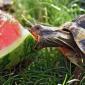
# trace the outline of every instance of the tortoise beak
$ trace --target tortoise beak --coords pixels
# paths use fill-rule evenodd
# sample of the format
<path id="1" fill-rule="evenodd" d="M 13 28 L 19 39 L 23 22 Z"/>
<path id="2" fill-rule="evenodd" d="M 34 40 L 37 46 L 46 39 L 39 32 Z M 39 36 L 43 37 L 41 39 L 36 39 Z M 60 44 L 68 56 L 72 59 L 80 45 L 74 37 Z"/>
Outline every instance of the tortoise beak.
<path id="1" fill-rule="evenodd" d="M 67 46 L 71 48 L 72 48 L 72 44 L 74 44 L 70 41 L 72 41 L 72 38 L 69 31 L 67 30 L 62 29 L 58 27 L 52 27 L 40 25 L 36 25 L 32 27 L 30 31 L 32 33 L 36 40 L 37 44 L 35 47 L 36 48 L 52 47 L 67 47 Z"/>

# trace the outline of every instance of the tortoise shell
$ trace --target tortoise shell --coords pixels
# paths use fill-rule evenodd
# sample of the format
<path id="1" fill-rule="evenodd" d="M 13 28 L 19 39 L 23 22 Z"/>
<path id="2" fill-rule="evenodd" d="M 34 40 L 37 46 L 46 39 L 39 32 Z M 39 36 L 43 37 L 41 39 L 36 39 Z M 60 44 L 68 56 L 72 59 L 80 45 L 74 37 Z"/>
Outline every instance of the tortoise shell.
<path id="1" fill-rule="evenodd" d="M 72 22 L 66 23 L 64 25 L 64 29 L 66 29 L 70 31 L 71 32 L 74 39 L 74 40 L 81 51 L 85 54 L 85 15 L 80 15 L 79 17 L 75 18 Z"/>

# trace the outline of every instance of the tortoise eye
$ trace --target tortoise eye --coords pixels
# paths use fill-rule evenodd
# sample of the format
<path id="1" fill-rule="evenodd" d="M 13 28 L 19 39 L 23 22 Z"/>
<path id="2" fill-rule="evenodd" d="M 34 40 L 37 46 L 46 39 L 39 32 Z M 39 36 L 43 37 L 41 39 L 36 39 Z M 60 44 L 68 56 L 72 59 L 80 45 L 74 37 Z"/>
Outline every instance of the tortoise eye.
<path id="1" fill-rule="evenodd" d="M 41 28 L 39 27 L 35 28 L 38 30 Z"/>
<path id="2" fill-rule="evenodd" d="M 70 32 L 70 30 L 64 28 L 63 31 L 68 32 Z"/>
<path id="3" fill-rule="evenodd" d="M 35 26 L 36 30 L 38 30 L 42 27 L 39 25 L 37 25 Z"/>

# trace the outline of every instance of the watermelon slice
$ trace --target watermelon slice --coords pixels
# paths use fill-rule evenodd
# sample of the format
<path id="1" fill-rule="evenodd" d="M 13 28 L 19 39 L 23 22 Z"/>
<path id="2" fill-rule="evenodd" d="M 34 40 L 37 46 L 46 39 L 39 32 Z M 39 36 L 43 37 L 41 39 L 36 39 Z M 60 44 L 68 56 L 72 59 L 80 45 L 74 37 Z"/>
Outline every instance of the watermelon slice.
<path id="1" fill-rule="evenodd" d="M 26 29 L 24 29 L 18 21 L 13 17 L 7 13 L 0 11 L 0 69 L 6 69 L 10 68 L 15 65 L 17 64 L 21 61 L 26 58 L 31 51 L 31 47 L 35 44 L 35 40 L 31 33 Z"/>

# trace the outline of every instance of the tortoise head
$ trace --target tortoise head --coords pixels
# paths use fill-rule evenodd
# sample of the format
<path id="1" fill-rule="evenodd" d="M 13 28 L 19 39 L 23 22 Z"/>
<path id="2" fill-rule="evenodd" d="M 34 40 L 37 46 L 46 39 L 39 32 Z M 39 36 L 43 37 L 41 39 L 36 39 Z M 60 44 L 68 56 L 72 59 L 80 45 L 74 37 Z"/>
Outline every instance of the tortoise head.
<path id="1" fill-rule="evenodd" d="M 64 47 L 69 46 L 70 48 L 72 43 L 70 41 L 72 40 L 70 34 L 70 32 L 69 31 L 65 29 L 61 29 L 60 27 L 56 28 L 58 27 L 52 27 L 40 25 L 36 25 L 32 27 L 30 31 L 33 35 L 35 38 L 37 43 L 36 48 L 52 47 L 61 47 L 59 46 L 63 47 L 64 45 Z"/>

